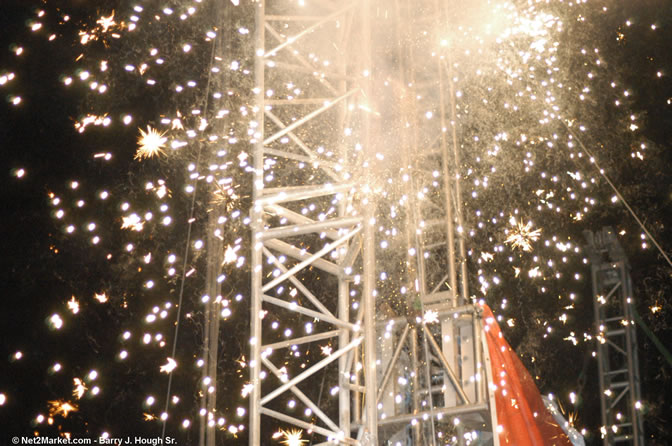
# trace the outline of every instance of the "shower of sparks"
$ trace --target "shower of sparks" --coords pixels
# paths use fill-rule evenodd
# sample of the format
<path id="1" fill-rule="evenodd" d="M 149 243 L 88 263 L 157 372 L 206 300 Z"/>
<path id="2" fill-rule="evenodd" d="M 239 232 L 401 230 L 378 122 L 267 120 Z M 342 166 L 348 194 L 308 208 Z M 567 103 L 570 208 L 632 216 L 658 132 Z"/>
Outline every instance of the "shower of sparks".
<path id="1" fill-rule="evenodd" d="M 114 20 L 115 13 L 113 10 L 109 16 L 101 16 L 96 22 L 96 26 L 89 30 L 83 29 L 79 31 L 80 44 L 85 45 L 91 42 L 101 39 L 107 44 L 105 41 L 105 35 L 109 34 L 112 38 L 117 39 L 121 38 L 120 34 L 116 32 L 110 32 L 116 30 L 122 30 L 125 25 L 123 22 L 119 24 Z M 134 28 L 135 24 L 132 24 L 130 28 Z"/>
<path id="2" fill-rule="evenodd" d="M 165 155 L 165 152 L 162 150 L 165 146 L 167 138 L 163 136 L 166 132 L 160 132 L 150 126 L 147 126 L 147 132 L 146 132 L 139 128 L 140 135 L 138 139 L 138 143 L 139 147 L 136 152 L 134 159 L 141 160 L 151 158 L 160 155 Z"/>
<path id="3" fill-rule="evenodd" d="M 215 57 L 209 72 L 226 71 L 232 78 L 224 87 L 204 82 L 194 71 L 199 42 L 211 43 L 224 30 L 197 23 L 198 38 L 179 34 L 179 25 L 201 20 L 202 0 L 186 1 L 184 10 L 135 4 L 125 16 L 110 10 L 82 25 L 74 42 L 80 41 L 72 69 L 62 75 L 62 89 L 77 85 L 104 101 L 73 120 L 76 133 L 131 131 L 151 119 L 130 107 L 141 100 L 101 110 L 130 81 L 145 86 L 154 99 L 158 88 L 174 89 L 154 120 L 171 136 L 149 125 L 139 131 L 135 161 L 164 156 L 161 171 L 135 170 L 121 185 L 105 189 L 72 180 L 62 193 L 48 193 L 55 224 L 63 228 L 64 237 L 82 237 L 90 251 L 124 271 L 119 282 L 142 284 L 117 293 L 117 287 L 98 283 L 94 289 L 108 289 L 111 295 L 94 293 L 93 299 L 108 306 L 80 304 L 79 299 L 58 297 L 62 310 L 51 309 L 40 318 L 56 331 L 87 318 L 91 308 L 141 313 L 141 318 L 125 320 L 113 356 L 120 361 L 138 361 L 133 367 L 169 375 L 175 368 L 204 367 L 204 359 L 168 353 L 177 316 L 174 283 L 205 275 L 202 263 L 211 237 L 218 239 L 222 273 L 217 279 L 227 291 L 215 297 L 192 293 L 194 302 L 180 302 L 183 317 L 200 327 L 198 318 L 211 309 L 224 320 L 232 320 L 236 304 L 247 299 L 234 280 L 242 280 L 248 241 L 239 235 L 249 231 L 249 196 L 251 155 L 247 151 L 259 133 L 251 99 L 243 97 L 238 87 L 249 83 L 253 54 L 233 54 L 230 61 Z M 481 293 L 494 302 L 502 298 L 496 287 L 509 280 L 545 285 L 538 291 L 542 298 L 556 291 L 549 283 L 556 277 L 563 311 L 573 309 L 566 277 L 581 277 L 565 265 L 582 256 L 581 247 L 565 232 L 550 227 L 552 222 L 582 222 L 599 203 L 598 181 L 590 170 L 577 167 L 585 158 L 561 123 L 590 136 L 576 104 L 591 104 L 601 83 L 612 82 L 614 106 L 624 110 L 630 91 L 613 80 L 601 53 L 590 43 L 571 57 L 586 70 L 569 71 L 562 60 L 569 48 L 563 40 L 568 24 L 580 23 L 588 6 L 555 4 L 547 13 L 542 2 L 528 2 L 527 8 L 508 1 L 492 1 L 493 17 L 483 17 L 484 26 L 453 27 L 457 30 L 442 42 L 435 38 L 432 57 L 445 61 L 448 50 L 454 58 L 455 100 L 462 109 L 452 126 L 460 130 L 467 154 L 458 175 L 463 183 L 465 225 L 458 229 L 469 245 L 466 263 L 475 264 Z M 400 182 L 394 173 L 367 192 L 379 195 L 391 218 L 378 224 L 382 249 L 401 245 L 398 237 L 405 232 L 403 209 L 410 199 L 404 185 L 419 180 L 408 175 Z M 343 174 L 343 162 L 324 145 L 295 171 L 284 171 L 286 161 L 268 158 L 263 167 L 264 185 L 273 188 L 279 176 L 313 177 L 326 159 L 337 175 Z M 523 192 L 524 212 L 543 224 L 544 241 L 539 243 L 543 229 L 512 217 L 506 228 L 506 216 L 521 214 L 492 190 L 506 187 L 511 177 L 541 184 Z M 283 340 L 320 331 L 314 320 L 285 320 L 266 307 L 259 316 Z M 321 221 L 353 205 L 346 194 L 323 202 L 306 200 L 298 218 Z M 244 427 L 245 410 L 230 415 L 220 406 L 202 416 L 235 437 Z M 20 74 L 0 68 L 0 86 L 12 107 L 22 107 L 30 96 L 18 94 Z M 172 394 L 170 409 L 159 416 L 145 412 L 145 421 L 176 420 L 185 430 L 198 423 L 198 417 L 176 415 L 179 397 Z M 97 372 L 75 379 L 72 395 L 77 399 L 98 395 L 101 378 Z M 294 346 L 289 354 L 301 362 L 301 368 L 312 365 L 315 357 L 332 355 L 332 345 L 321 345 L 319 349 Z M 293 78 L 284 91 L 266 91 L 280 101 L 306 100 L 308 86 Z M 405 295 L 410 285 L 398 283 L 390 270 L 380 273 L 380 283 L 388 287 L 378 301 Z M 243 356 L 227 363 L 226 373 L 237 374 L 243 399 L 255 388 L 243 378 L 249 365 Z M 61 33 L 48 31 L 41 9 L 28 24 L 29 32 L 60 40 Z M 423 122 L 438 122 L 442 112 L 418 95 L 416 104 Z M 438 196 L 443 172 L 436 172 L 432 184 L 416 195 L 420 202 Z M 372 98 L 356 106 L 383 122 L 384 105 Z M 183 105 L 201 103 L 188 94 L 207 90 L 215 112 Z M 268 292 L 287 293 L 293 306 L 305 299 L 301 291 L 283 284 Z M 112 147 L 97 148 L 92 162 L 103 165 L 119 153 Z M 304 445 L 301 430 L 279 431 L 286 446 Z M 219 218 L 215 231 L 202 227 L 201 203 Z M 523 319 L 511 317 L 505 299 L 498 304 L 507 327 L 525 326 Z M 547 150 L 573 167 L 539 167 Z M 558 335 L 575 346 L 594 336 L 568 330 Z M 634 139 L 643 126 L 634 112 L 623 127 Z M 315 73 L 325 79 L 322 69 L 331 63 L 316 50 L 305 64 L 320 61 Z M 181 190 L 197 203 L 195 216 L 184 216 Z M 48 402 L 63 417 L 77 409 L 77 405 L 63 401 Z M 154 37 L 173 29 L 180 43 L 172 48 Z M 110 38 L 131 48 L 134 34 L 149 30 L 130 51 L 116 51 Z M 645 160 L 646 143 L 632 144 L 634 163 Z M 438 311 L 425 310 L 422 319 L 426 325 L 441 321 Z M 182 249 L 187 224 L 193 236 L 187 256 Z M 280 373 L 287 382 L 296 372 L 287 360 Z M 320 247 L 313 241 L 297 245 L 301 255 Z M 27 57 L 30 47 L 11 47 L 12 57 Z M 225 37 L 249 38 L 249 30 L 242 26 Z M 144 392 L 135 397 L 152 406 L 162 404 Z M 68 15 L 52 7 L 61 24 L 73 23 Z M 288 148 L 298 133 L 294 131 L 278 141 Z M 376 154 L 382 172 L 392 154 Z M 136 348 L 156 349 L 161 355 L 142 355 Z M 411 85 L 389 95 L 407 98 Z M 625 43 L 628 30 L 620 27 L 616 37 Z M 220 380 L 214 377 L 205 386 L 214 392 Z M 304 160 L 312 147 L 291 154 Z M 292 260 L 280 255 L 277 264 L 289 267 Z M 55 256 L 65 249 L 56 243 L 49 249 Z M 666 311 L 657 303 L 649 308 L 656 315 Z M 572 324 L 565 313 L 551 320 Z M 383 75 L 366 71 L 365 76 L 375 81 Z M 305 134 L 325 131 L 305 125 Z M 15 180 L 25 176 L 24 168 L 14 171 Z M 423 253 L 417 246 L 408 251 L 411 257 Z M 77 314 L 72 320 L 52 311 Z M 363 149 L 359 142 L 351 141 L 356 152 Z M 12 360 L 29 358 L 18 351 Z M 331 253 L 340 262 L 344 251 Z M 348 137 L 356 133 L 348 127 L 343 134 Z M 432 35 L 438 31 L 429 28 L 422 35 Z M 656 78 L 667 76 L 664 70 L 657 71 Z M 100 367 L 100 376 L 113 372 Z M 280 266 L 268 276 L 282 274 Z M 215 131 L 215 122 L 226 122 Z M 0 406 L 7 398 L 0 393 Z"/>
<path id="4" fill-rule="evenodd" d="M 533 225 L 531 221 L 524 224 L 521 222 L 517 222 L 513 217 L 510 221 L 514 228 L 509 231 L 509 235 L 505 241 L 505 243 L 511 244 L 512 248 L 517 248 L 530 253 L 533 249 L 532 242 L 536 242 L 539 238 L 541 234 L 541 229 L 532 229 Z"/>

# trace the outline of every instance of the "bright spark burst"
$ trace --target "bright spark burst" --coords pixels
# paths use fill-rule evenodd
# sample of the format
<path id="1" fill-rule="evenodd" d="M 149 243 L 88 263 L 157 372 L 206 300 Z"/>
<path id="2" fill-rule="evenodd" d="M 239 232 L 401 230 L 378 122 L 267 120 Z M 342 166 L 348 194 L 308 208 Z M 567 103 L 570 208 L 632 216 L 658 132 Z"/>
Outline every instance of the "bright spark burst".
<path id="1" fill-rule="evenodd" d="M 181 120 L 178 118 L 174 118 L 171 123 L 171 129 L 174 130 L 182 130 L 185 128 L 184 127 Z M 179 116 L 179 111 L 178 114 Z"/>
<path id="2" fill-rule="evenodd" d="M 167 357 L 167 363 L 161 366 L 160 368 L 160 372 L 163 373 L 169 374 L 170 373 L 177 367 L 177 363 L 174 359 L 169 357 L 168 359 Z"/>
<path id="3" fill-rule="evenodd" d="M 163 136 L 166 132 L 160 132 L 150 126 L 147 126 L 147 132 L 146 132 L 139 128 L 140 136 L 138 139 L 139 148 L 136 152 L 134 159 L 139 160 L 146 159 L 165 154 L 166 153 L 162 150 L 165 146 L 167 138 Z"/>
<path id="4" fill-rule="evenodd" d="M 171 196 L 171 192 L 162 181 L 159 181 L 159 186 L 154 189 L 157 196 L 161 199 L 162 199 L 167 196 L 169 197 Z"/>
<path id="5" fill-rule="evenodd" d="M 77 399 L 81 399 L 88 389 L 84 383 L 80 378 L 74 378 L 74 385 L 73 394 Z"/>
<path id="6" fill-rule="evenodd" d="M 239 197 L 235 192 L 235 188 L 230 182 L 222 184 L 218 183 L 214 183 L 216 189 L 213 194 L 213 204 L 224 205 L 226 209 L 230 211 L 234 206 Z"/>
<path id="7" fill-rule="evenodd" d="M 114 11 L 112 11 L 111 15 L 107 17 L 103 16 L 96 22 L 100 26 L 101 30 L 102 33 L 108 32 L 108 29 L 116 25 L 116 23 L 114 20 Z"/>
<path id="8" fill-rule="evenodd" d="M 72 296 L 70 300 L 68 302 L 68 308 L 73 314 L 77 314 L 80 310 L 80 306 L 78 300 L 74 297 L 76 296 Z"/>
<path id="9" fill-rule="evenodd" d="M 124 21 L 119 24 L 114 20 L 115 11 L 112 11 L 108 17 L 102 16 L 96 22 L 97 26 L 89 30 L 79 30 L 80 44 L 85 45 L 89 43 L 89 42 L 99 40 L 102 36 L 105 42 L 104 34 L 110 33 L 111 37 L 117 39 L 122 36 L 118 33 L 109 31 L 120 30 L 125 27 Z"/>
<path id="10" fill-rule="evenodd" d="M 236 246 L 238 247 L 227 246 L 227 247 L 224 254 L 224 258 L 222 264 L 222 265 L 227 264 L 231 264 L 236 262 L 238 258 L 237 253 L 240 247 L 240 245 Z"/>
<path id="11" fill-rule="evenodd" d="M 302 439 L 303 430 L 293 429 L 291 430 L 281 430 L 280 432 L 284 439 L 280 442 L 286 446 L 300 446 L 304 444 L 308 443 L 308 441 Z"/>
<path id="12" fill-rule="evenodd" d="M 524 251 L 531 252 L 533 248 L 532 246 L 532 242 L 536 242 L 539 238 L 541 233 L 541 229 L 536 229 L 532 230 L 533 223 L 528 221 L 525 225 L 521 222 L 516 222 L 515 218 L 511 217 L 510 222 L 514 227 L 504 243 L 511 244 L 512 248 L 519 248 Z"/>
<path id="13" fill-rule="evenodd" d="M 439 322 L 438 313 L 437 311 L 433 310 L 428 310 L 424 313 L 423 320 L 424 324 L 429 324 Z"/>
<path id="14" fill-rule="evenodd" d="M 142 231 L 145 223 L 137 214 L 130 214 L 132 215 L 122 217 L 122 224 L 121 229 L 129 229 L 135 231 Z"/>
<path id="15" fill-rule="evenodd" d="M 101 303 L 104 303 L 108 301 L 108 298 L 105 292 L 101 292 L 103 293 L 94 293 L 94 299 Z"/>
<path id="16" fill-rule="evenodd" d="M 251 383 L 247 383 L 243 385 L 241 392 L 242 397 L 246 397 L 250 394 L 254 387 L 255 386 Z"/>
<path id="17" fill-rule="evenodd" d="M 329 345 L 320 346 L 322 354 L 325 356 L 330 356 L 333 350 L 332 347 Z"/>
<path id="18" fill-rule="evenodd" d="M 47 401 L 50 406 L 49 411 L 50 416 L 61 415 L 66 418 L 70 412 L 75 412 L 78 410 L 78 406 L 76 404 L 61 400 L 56 400 L 52 401 Z"/>

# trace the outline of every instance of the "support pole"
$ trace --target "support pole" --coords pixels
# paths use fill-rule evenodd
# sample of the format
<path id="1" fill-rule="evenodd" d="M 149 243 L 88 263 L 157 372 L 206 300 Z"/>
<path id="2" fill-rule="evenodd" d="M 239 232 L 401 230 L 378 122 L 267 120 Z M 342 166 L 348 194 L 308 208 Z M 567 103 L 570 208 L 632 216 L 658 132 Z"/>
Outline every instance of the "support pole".
<path id="1" fill-rule="evenodd" d="M 377 413 L 377 390 L 376 347 L 377 339 L 375 314 L 376 310 L 374 285 L 376 280 L 375 271 L 375 202 L 371 196 L 363 199 L 364 223 L 363 246 L 363 319 L 364 339 L 363 354 L 365 385 L 365 411 L 364 415 L 365 435 L 366 440 L 362 441 L 365 446 L 378 446 Z M 362 86 L 364 100 L 371 100 L 371 35 L 370 12 L 371 6 L 369 0 L 362 0 L 362 49 L 364 57 L 364 68 L 370 75 L 363 80 Z M 363 137 L 367 163 L 375 163 L 375 152 L 370 132 L 370 118 L 365 115 L 363 125 Z"/>
<path id="2" fill-rule="evenodd" d="M 260 378 L 262 334 L 261 325 L 262 297 L 262 246 L 257 240 L 263 230 L 262 207 L 255 202 L 261 198 L 264 186 L 263 179 L 263 140 L 264 118 L 264 79 L 265 61 L 263 56 L 265 47 L 265 1 L 261 0 L 255 4 L 255 71 L 254 110 L 257 132 L 254 136 L 253 161 L 254 172 L 253 197 L 254 202 L 251 212 L 252 246 L 251 261 L 252 266 L 251 279 L 250 337 L 250 378 L 252 389 L 249 395 L 250 399 L 249 422 L 249 446 L 257 446 L 261 445 L 261 422 L 260 418 L 261 382 Z"/>
<path id="3" fill-rule="evenodd" d="M 612 228 L 606 227 L 594 233 L 587 230 L 584 234 L 588 242 L 587 248 L 591 261 L 591 266 L 597 347 L 598 374 L 600 391 L 601 419 L 602 423 L 601 432 L 603 446 L 620 445 L 643 446 L 645 442 L 641 410 L 640 381 L 632 287 L 627 259 Z"/>

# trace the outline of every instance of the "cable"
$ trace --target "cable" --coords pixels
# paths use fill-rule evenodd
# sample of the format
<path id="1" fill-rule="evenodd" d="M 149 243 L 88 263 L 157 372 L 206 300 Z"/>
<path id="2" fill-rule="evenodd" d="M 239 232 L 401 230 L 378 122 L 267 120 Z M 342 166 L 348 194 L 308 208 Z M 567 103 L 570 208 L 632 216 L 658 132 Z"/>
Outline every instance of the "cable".
<path id="1" fill-rule="evenodd" d="M 640 219 L 613 183 L 607 176 L 604 171 L 599 165 L 595 157 L 586 147 L 581 140 L 571 128 L 563 120 L 562 122 L 570 133 L 576 140 L 586 154 L 590 156 L 592 162 L 598 170 L 600 174 L 607 182 L 617 196 L 622 202 L 626 208 L 636 221 L 641 228 L 670 266 L 672 268 L 672 261 L 662 248 L 658 242 L 648 230 Z"/>
<path id="2" fill-rule="evenodd" d="M 185 245 L 181 279 L 176 318 L 174 336 L 171 352 L 171 359 L 175 357 L 176 353 L 182 306 L 186 279 L 187 266 L 189 255 L 189 249 L 192 230 L 194 221 L 195 205 L 198 188 L 198 181 L 196 181 L 194 187 L 190 207 L 187 232 Z M 164 409 L 164 413 L 167 413 L 171 394 L 173 373 L 171 372 L 168 379 Z M 207 111 L 212 70 L 209 70 L 208 79 L 205 91 L 205 110 Z M 203 145 L 199 143 L 196 162 L 196 168 L 197 172 L 200 162 Z M 165 438 L 166 425 L 167 418 L 162 421 L 162 429 L 161 438 Z M 212 66 L 214 58 L 216 45 L 215 39 L 211 52 L 211 58 L 210 66 Z"/>
<path id="3" fill-rule="evenodd" d="M 193 218 L 195 207 L 195 199 L 197 191 L 197 182 L 192 197 L 190 209 L 184 255 L 180 288 L 178 299 L 178 304 L 173 343 L 171 353 L 171 357 L 174 358 L 176 353 L 178 335 L 179 331 L 181 313 L 186 277 L 186 271 L 189 252 L 190 241 L 193 223 Z M 164 413 L 167 413 L 171 393 L 172 379 L 173 375 L 171 371 L 169 375 L 167 387 L 166 398 L 164 409 Z M 164 418 L 162 426 L 162 432 L 161 437 L 165 438 L 166 422 Z M 196 162 L 197 166 L 200 160 L 201 149 L 200 144 Z"/>

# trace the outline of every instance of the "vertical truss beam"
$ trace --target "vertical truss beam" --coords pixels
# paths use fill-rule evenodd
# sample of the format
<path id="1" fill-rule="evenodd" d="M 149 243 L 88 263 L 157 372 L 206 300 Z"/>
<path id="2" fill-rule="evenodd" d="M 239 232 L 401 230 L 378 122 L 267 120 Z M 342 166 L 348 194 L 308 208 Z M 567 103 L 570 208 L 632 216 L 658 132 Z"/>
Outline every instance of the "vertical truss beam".
<path id="1" fill-rule="evenodd" d="M 409 287 L 411 313 L 419 311 L 414 319 L 404 314 L 397 320 L 379 324 L 381 375 L 383 384 L 377 397 L 383 406 L 380 424 L 385 438 L 404 444 L 437 444 L 437 430 L 446 434 L 454 429 L 454 420 L 459 420 L 456 435 L 462 445 L 465 441 L 465 430 L 480 432 L 476 444 L 498 444 L 496 413 L 493 393 L 488 391 L 487 383 L 492 382 L 487 347 L 481 334 L 483 328 L 479 307 L 470 305 L 460 183 L 459 125 L 456 114 L 456 95 L 450 49 L 441 45 L 440 30 L 451 26 L 444 2 L 437 0 L 394 0 L 394 17 L 398 78 L 392 81 L 401 99 L 398 104 L 398 138 L 401 154 L 401 180 L 409 184 L 405 209 L 407 253 L 411 253 L 405 272 Z M 433 312 L 437 322 L 423 322 L 423 315 Z M 409 331 L 403 322 L 408 317 L 413 326 Z"/>
<path id="2" fill-rule="evenodd" d="M 270 438 L 262 438 L 262 418 L 276 420 L 274 427 L 298 427 L 342 445 L 377 444 L 375 349 L 375 267 L 372 208 L 363 187 L 366 182 L 362 169 L 370 155 L 371 143 L 368 136 L 369 56 L 368 1 L 315 1 L 310 5 L 260 0 L 255 5 L 255 95 L 253 133 L 254 182 L 251 221 L 253 229 L 250 370 L 250 446 L 266 444 Z M 329 409 L 319 399 L 319 377 L 330 370 L 338 374 L 338 405 Z M 270 327 L 267 314 L 292 322 L 292 328 L 311 327 L 304 336 L 299 330 L 280 339 Z M 308 362 L 291 354 L 298 346 L 313 352 L 325 351 L 325 357 Z M 281 402 L 291 391 L 307 409 L 303 412 L 291 411 Z"/>
<path id="3" fill-rule="evenodd" d="M 645 444 L 640 399 L 640 378 L 637 351 L 636 327 L 633 312 L 634 303 L 627 259 L 612 229 L 605 226 L 601 231 L 594 233 L 587 231 L 588 249 L 591 259 L 591 267 L 593 283 L 593 297 L 597 338 L 597 354 L 602 426 L 601 431 L 604 446 L 623 445 L 641 446 Z"/>

